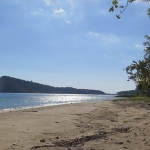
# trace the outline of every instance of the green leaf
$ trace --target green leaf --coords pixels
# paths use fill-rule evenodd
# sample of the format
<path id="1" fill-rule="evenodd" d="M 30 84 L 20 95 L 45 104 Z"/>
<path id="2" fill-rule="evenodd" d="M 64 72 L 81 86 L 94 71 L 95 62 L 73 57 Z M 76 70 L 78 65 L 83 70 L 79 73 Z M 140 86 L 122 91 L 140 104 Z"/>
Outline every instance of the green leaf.
<path id="1" fill-rule="evenodd" d="M 114 7 L 112 6 L 109 10 L 109 12 L 113 12 L 114 11 Z"/>
<path id="2" fill-rule="evenodd" d="M 113 5 L 117 5 L 118 4 L 118 0 L 113 0 L 112 3 Z"/>
<path id="3" fill-rule="evenodd" d="M 119 19 L 122 18 L 118 15 L 115 16 Z"/>
<path id="4" fill-rule="evenodd" d="M 118 8 L 118 5 L 115 5 L 115 8 Z"/>
<path id="5" fill-rule="evenodd" d="M 136 0 L 129 0 L 130 3 L 134 2 Z"/>

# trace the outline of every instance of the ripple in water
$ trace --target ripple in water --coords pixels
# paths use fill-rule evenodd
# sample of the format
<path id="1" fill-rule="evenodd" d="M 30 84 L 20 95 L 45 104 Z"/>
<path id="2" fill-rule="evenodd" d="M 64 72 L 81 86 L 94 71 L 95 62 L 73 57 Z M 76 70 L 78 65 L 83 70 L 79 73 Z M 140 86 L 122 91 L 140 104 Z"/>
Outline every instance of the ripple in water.
<path id="1" fill-rule="evenodd" d="M 0 93 L 0 110 L 14 109 L 23 108 L 35 107 L 42 106 L 58 105 L 63 104 L 75 103 L 86 102 L 104 100 L 109 100 L 116 99 L 115 96 L 116 95 L 104 95 L 86 94 L 49 94 L 31 93 Z"/>

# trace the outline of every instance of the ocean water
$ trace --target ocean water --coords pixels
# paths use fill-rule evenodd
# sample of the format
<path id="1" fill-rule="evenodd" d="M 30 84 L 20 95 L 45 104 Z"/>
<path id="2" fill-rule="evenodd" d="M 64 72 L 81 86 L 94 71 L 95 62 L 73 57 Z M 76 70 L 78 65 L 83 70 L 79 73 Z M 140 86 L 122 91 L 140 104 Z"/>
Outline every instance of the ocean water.
<path id="1" fill-rule="evenodd" d="M 57 105 L 73 103 L 88 102 L 92 101 L 109 100 L 116 99 L 115 95 L 104 95 L 86 94 L 49 94 L 31 93 L 0 93 L 0 111 L 6 110 L 17 109 L 27 108 L 43 106 Z"/>

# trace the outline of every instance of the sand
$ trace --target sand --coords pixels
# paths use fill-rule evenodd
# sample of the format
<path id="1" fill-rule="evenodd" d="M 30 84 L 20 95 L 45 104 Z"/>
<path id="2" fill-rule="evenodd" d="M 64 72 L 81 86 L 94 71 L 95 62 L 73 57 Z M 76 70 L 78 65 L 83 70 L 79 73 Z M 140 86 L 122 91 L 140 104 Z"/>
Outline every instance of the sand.
<path id="1" fill-rule="evenodd" d="M 150 150 L 150 102 L 134 102 L 122 101 L 118 102 L 110 101 L 99 101 L 97 102 L 93 102 L 73 104 L 56 106 L 52 106 L 13 111 L 0 113 L 0 150 L 67 150 Z"/>

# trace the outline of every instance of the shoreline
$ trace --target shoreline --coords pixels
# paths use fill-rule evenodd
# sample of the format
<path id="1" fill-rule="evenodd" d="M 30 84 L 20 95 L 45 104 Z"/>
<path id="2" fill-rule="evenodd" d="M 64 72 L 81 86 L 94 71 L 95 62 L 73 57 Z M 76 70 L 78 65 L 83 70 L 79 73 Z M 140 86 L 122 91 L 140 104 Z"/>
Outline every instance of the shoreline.
<path id="1" fill-rule="evenodd" d="M 104 101 L 111 101 L 119 99 L 117 98 L 113 98 L 115 99 L 102 100 L 88 101 L 75 102 L 67 103 L 53 104 L 39 105 L 40 106 L 27 107 L 15 108 L 11 108 L 1 109 L 0 111 L 0 115 L 1 113 L 10 112 L 24 110 L 40 108 L 50 107 L 57 106 L 69 105 L 74 104 L 86 103 L 90 103 Z"/>
<path id="2" fill-rule="evenodd" d="M 105 95 L 89 94 L 72 94 L 74 95 L 67 94 L 67 97 L 66 94 L 51 94 L 53 95 L 46 94 L 46 95 L 41 94 L 37 95 L 36 93 L 30 93 L 28 96 L 28 93 L 22 93 L 26 95 L 21 95 L 21 96 L 18 94 L 10 93 L 8 94 L 2 93 L 2 95 L 0 95 L 1 103 L 0 111 L 10 110 L 10 111 L 18 109 L 31 108 L 35 107 L 48 106 L 65 104 L 83 102 L 94 101 L 111 99 L 115 99 L 115 97 L 113 96 L 107 95 L 103 96 Z"/>
<path id="3" fill-rule="evenodd" d="M 107 101 L 86 102 L 80 103 L 76 103 L 61 105 L 49 106 L 37 108 L 26 109 L 2 113 L 0 113 L 0 149 L 9 150 L 31 150 L 29 149 L 38 150 L 94 150 L 125 150 L 123 149 L 142 150 L 140 149 L 149 150 L 150 148 L 150 136 L 149 138 L 150 130 L 149 132 L 150 124 L 150 114 L 149 103 L 145 104 L 121 101 L 120 102 L 116 102 L 112 100 L 105 100 Z"/>

